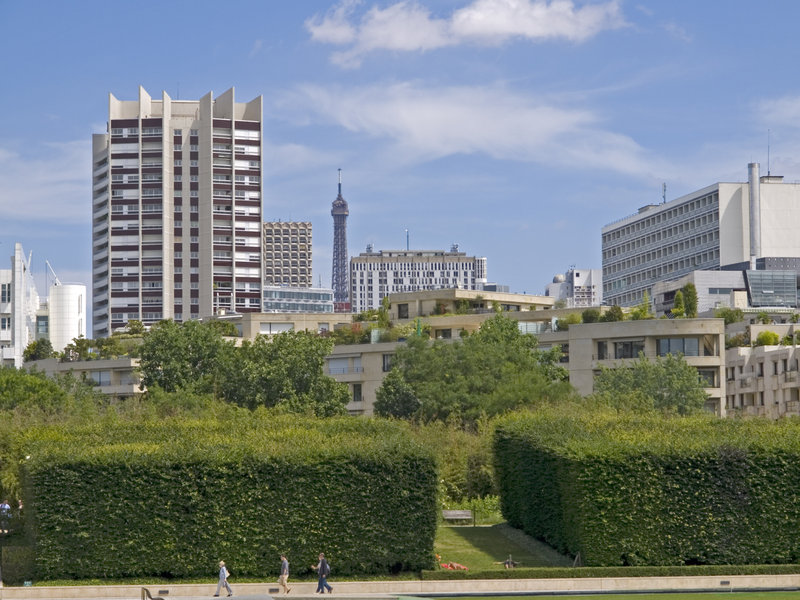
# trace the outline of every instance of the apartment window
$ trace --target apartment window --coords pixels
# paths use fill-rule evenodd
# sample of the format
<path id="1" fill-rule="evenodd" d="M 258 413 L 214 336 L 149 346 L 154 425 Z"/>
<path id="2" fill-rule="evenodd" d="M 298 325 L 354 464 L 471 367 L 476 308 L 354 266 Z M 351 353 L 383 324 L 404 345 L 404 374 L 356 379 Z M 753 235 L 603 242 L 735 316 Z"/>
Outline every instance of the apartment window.
<path id="1" fill-rule="evenodd" d="M 402 304 L 398 304 L 398 318 L 401 319 L 408 319 L 409 312 L 408 310 L 408 306 L 407 302 Z"/>
<path id="2" fill-rule="evenodd" d="M 353 403 L 359 403 L 363 401 L 362 392 L 362 384 L 356 382 L 353 386 Z"/>
<path id="3" fill-rule="evenodd" d="M 597 341 L 597 360 L 604 360 L 608 358 L 608 343 L 605 341 Z"/>
<path id="4" fill-rule="evenodd" d="M 182 130 L 180 129 L 174 129 L 174 136 L 178 136 L 178 137 L 182 136 Z"/>
<path id="5" fill-rule="evenodd" d="M 190 129 L 190 135 L 193 136 L 197 136 L 198 134 L 198 130 L 196 129 Z"/>
<path id="6" fill-rule="evenodd" d="M 0 330 L 10 330 L 11 328 L 11 317 L 0 317 Z"/>
<path id="7" fill-rule="evenodd" d="M 174 152 L 178 152 L 182 151 L 182 145 L 180 144 L 175 144 L 173 148 Z"/>
<path id="8" fill-rule="evenodd" d="M 382 372 L 388 372 L 392 369 L 393 356 L 392 354 L 382 354 Z"/>
<path id="9" fill-rule="evenodd" d="M 11 283 L 4 283 L 0 285 L 0 303 L 7 303 L 11 301 Z"/>
<path id="10" fill-rule="evenodd" d="M 640 352 L 644 352 L 644 341 L 642 340 L 633 341 L 615 342 L 614 346 L 615 350 L 615 359 L 637 358 Z"/>

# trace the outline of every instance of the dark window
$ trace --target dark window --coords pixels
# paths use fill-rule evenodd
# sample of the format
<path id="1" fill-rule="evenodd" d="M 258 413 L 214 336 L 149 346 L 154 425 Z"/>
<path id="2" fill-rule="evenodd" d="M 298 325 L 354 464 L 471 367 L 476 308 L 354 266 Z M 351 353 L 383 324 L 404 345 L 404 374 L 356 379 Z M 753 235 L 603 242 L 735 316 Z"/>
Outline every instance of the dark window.
<path id="1" fill-rule="evenodd" d="M 392 354 L 384 354 L 382 357 L 382 368 L 383 372 L 387 372 L 391 370 L 392 366 L 393 356 Z"/>
<path id="2" fill-rule="evenodd" d="M 398 304 L 398 318 L 401 319 L 407 319 L 409 314 L 408 308 L 408 304 Z"/>
<path id="3" fill-rule="evenodd" d="M 362 402 L 362 384 L 358 383 L 353 384 L 353 402 Z"/>

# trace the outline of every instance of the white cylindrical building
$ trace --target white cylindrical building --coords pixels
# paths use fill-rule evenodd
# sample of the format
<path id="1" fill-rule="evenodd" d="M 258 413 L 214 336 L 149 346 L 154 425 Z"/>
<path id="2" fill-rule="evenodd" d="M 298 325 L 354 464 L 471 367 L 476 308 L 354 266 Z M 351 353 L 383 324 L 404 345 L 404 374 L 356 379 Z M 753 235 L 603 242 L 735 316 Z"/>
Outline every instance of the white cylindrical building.
<path id="1" fill-rule="evenodd" d="M 86 335 L 86 286 L 79 284 L 60 284 L 51 286 L 49 292 L 49 338 L 54 351 L 61 352 L 75 338 Z"/>

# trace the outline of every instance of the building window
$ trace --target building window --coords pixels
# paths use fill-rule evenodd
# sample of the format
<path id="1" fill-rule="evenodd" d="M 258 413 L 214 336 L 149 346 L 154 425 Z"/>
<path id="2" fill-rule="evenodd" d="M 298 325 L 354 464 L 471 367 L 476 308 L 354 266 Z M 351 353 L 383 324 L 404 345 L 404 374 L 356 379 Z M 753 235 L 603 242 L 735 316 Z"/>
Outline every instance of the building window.
<path id="1" fill-rule="evenodd" d="M 392 369 L 393 356 L 392 354 L 382 354 L 382 372 L 388 372 Z"/>
<path id="2" fill-rule="evenodd" d="M 597 341 L 597 360 L 605 360 L 608 356 L 608 350 L 606 341 Z"/>
<path id="3" fill-rule="evenodd" d="M 642 340 L 635 341 L 615 342 L 614 346 L 615 348 L 615 359 L 637 358 L 640 352 L 644 352 L 644 341 Z"/>
<path id="4" fill-rule="evenodd" d="M 0 317 L 0 330 L 10 330 L 11 328 L 11 317 Z"/>
<path id="5" fill-rule="evenodd" d="M 405 304 L 398 304 L 398 318 L 401 319 L 407 319 L 409 314 L 408 308 L 408 304 L 404 303 Z"/>
<path id="6" fill-rule="evenodd" d="M 4 283 L 0 285 L 0 303 L 9 303 L 11 300 L 11 283 Z"/>
<path id="7" fill-rule="evenodd" d="M 353 403 L 359 403 L 363 401 L 362 392 L 362 384 L 358 383 L 353 384 Z"/>

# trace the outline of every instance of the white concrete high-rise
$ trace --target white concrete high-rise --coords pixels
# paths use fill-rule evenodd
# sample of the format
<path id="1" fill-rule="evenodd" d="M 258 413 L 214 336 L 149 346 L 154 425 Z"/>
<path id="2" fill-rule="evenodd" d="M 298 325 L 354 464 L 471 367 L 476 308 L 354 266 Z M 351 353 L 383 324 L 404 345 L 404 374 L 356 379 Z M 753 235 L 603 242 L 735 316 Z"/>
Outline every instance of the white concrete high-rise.
<path id="1" fill-rule="evenodd" d="M 592 307 L 601 305 L 603 300 L 602 287 L 602 271 L 598 269 L 580 269 L 571 267 L 565 274 L 558 274 L 553 278 L 553 282 L 547 285 L 545 295 L 559 300 L 563 300 L 566 308 L 583 307 Z"/>
<path id="2" fill-rule="evenodd" d="M 748 168 L 748 181 L 741 183 L 716 183 L 671 201 L 642 207 L 637 213 L 602 228 L 603 299 L 606 303 L 627 306 L 639 304 L 646 290 L 652 299 L 654 283 L 661 281 L 676 279 L 696 270 L 733 269 L 756 269 L 764 258 L 791 259 L 800 257 L 800 183 L 783 183 L 783 178 L 778 176 L 759 176 L 759 164 L 751 163 Z"/>
<path id="3" fill-rule="evenodd" d="M 179 322 L 210 315 L 221 309 L 244 312 L 261 311 L 262 201 L 262 100 L 260 96 L 246 103 L 236 103 L 233 88 L 214 99 L 210 92 L 199 100 L 172 100 L 164 91 L 160 100 L 153 99 L 140 87 L 138 101 L 120 101 L 110 94 L 108 133 L 93 135 L 93 283 L 93 337 L 104 337 L 134 319 L 150 324 L 169 317 Z"/>
<path id="4" fill-rule="evenodd" d="M 14 254 L 10 259 L 11 269 L 0 269 L 0 366 L 8 366 L 21 367 L 23 354 L 28 344 L 36 339 L 36 318 L 40 301 L 30 267 L 30 258 L 26 258 L 20 243 L 15 243 Z"/>

